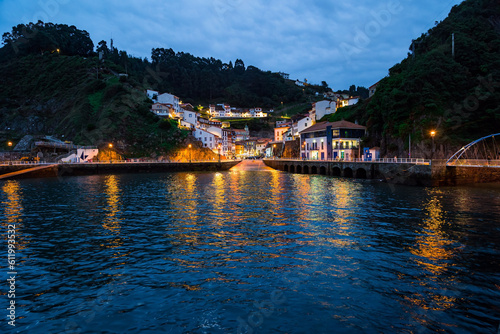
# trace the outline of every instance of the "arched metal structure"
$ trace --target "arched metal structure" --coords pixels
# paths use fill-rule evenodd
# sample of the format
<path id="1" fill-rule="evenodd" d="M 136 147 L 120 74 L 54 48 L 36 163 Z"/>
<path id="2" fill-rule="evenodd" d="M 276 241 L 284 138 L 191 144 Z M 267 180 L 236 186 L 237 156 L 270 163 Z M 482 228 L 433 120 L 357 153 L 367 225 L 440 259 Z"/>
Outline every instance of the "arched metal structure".
<path id="1" fill-rule="evenodd" d="M 446 165 L 451 166 L 455 166 L 457 165 L 461 166 L 494 165 L 500 165 L 499 161 L 500 157 L 500 143 L 496 144 L 495 136 L 500 136 L 500 133 L 496 133 L 476 140 L 466 145 L 459 150 L 451 157 L 447 161 Z"/>

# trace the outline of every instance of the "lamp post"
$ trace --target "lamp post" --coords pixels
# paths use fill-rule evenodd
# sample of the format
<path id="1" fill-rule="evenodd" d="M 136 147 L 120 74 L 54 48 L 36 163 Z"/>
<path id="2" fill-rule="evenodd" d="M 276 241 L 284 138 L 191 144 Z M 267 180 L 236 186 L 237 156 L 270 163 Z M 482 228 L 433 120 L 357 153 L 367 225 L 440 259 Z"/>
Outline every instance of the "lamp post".
<path id="1" fill-rule="evenodd" d="M 218 161 L 220 164 L 221 160 L 221 145 L 219 142 L 218 147 Z"/>
<path id="2" fill-rule="evenodd" d="M 112 162 L 111 149 L 113 148 L 113 144 L 111 143 L 109 143 L 108 146 L 110 150 L 109 161 L 111 164 Z"/>
<path id="3" fill-rule="evenodd" d="M 432 140 L 432 147 L 431 156 L 431 160 L 433 159 L 434 149 L 434 138 L 436 134 L 436 131 L 434 130 L 433 129 L 430 133 Z"/>
<path id="4" fill-rule="evenodd" d="M 276 148 L 276 144 L 273 144 L 273 156 L 275 160 L 276 156 L 275 150 Z"/>
<path id="5" fill-rule="evenodd" d="M 13 144 L 10 140 L 8 143 L 9 149 L 9 164 L 12 164 L 12 148 Z"/>
<path id="6" fill-rule="evenodd" d="M 190 164 L 192 162 L 191 147 L 193 146 L 190 144 L 187 146 L 189 147 L 190 159 Z"/>

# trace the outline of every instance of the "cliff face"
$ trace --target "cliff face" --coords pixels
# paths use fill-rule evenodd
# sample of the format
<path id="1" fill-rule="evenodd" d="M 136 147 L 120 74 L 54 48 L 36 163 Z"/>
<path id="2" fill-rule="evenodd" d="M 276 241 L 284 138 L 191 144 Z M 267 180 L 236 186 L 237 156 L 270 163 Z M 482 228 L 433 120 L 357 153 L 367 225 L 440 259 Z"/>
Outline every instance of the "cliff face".
<path id="1" fill-rule="evenodd" d="M 465 144 L 480 137 L 498 132 L 497 125 L 500 119 L 500 4 L 497 0 L 467 0 L 452 9 L 448 17 L 410 44 L 408 57 L 391 68 L 387 77 L 381 80 L 373 97 L 356 106 L 340 109 L 330 120 L 338 120 L 344 118 L 352 121 L 357 120 L 368 127 L 370 138 L 367 142 L 368 146 L 380 146 L 382 155 L 393 156 L 408 156 L 410 137 L 413 157 L 430 157 L 432 146 L 431 129 L 436 131 L 434 157 L 448 157 Z M 452 47 L 454 41 L 454 52 Z"/>

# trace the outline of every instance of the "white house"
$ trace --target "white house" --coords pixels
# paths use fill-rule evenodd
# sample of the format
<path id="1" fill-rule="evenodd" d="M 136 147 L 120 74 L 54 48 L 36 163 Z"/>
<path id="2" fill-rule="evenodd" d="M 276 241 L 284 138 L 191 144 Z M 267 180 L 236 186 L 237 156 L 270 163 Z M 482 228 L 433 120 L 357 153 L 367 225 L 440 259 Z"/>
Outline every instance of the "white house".
<path id="1" fill-rule="evenodd" d="M 297 126 L 298 133 L 299 133 L 309 127 L 315 123 L 310 117 L 305 117 L 297 121 L 298 125 Z"/>
<path id="2" fill-rule="evenodd" d="M 157 102 L 157 100 L 159 93 L 158 91 L 151 90 L 147 90 L 147 94 L 148 98 L 150 98 L 153 102 Z"/>
<path id="3" fill-rule="evenodd" d="M 285 134 L 288 132 L 291 127 L 291 122 L 287 122 L 289 123 L 282 124 L 278 127 L 274 128 L 274 141 L 276 142 L 280 142 L 284 141 Z"/>
<path id="4" fill-rule="evenodd" d="M 214 126 L 212 126 L 205 129 L 206 131 L 215 135 L 221 138 L 223 137 L 222 132 L 222 128 Z"/>
<path id="5" fill-rule="evenodd" d="M 343 107 L 350 106 L 354 105 L 358 103 L 360 98 L 361 97 L 357 96 L 355 97 L 349 97 L 340 99 L 340 97 L 337 101 L 337 108 L 341 108 Z"/>
<path id="6" fill-rule="evenodd" d="M 173 108 L 175 113 L 177 114 L 181 112 L 180 103 L 180 101 L 178 97 L 168 93 L 164 93 L 160 95 L 158 95 L 158 103 L 163 103 L 172 105 Z"/>
<path id="7" fill-rule="evenodd" d="M 218 145 L 220 141 L 220 137 L 214 134 L 204 130 L 198 128 L 193 131 L 193 136 L 202 142 L 204 147 L 210 148 L 211 149 L 215 152 L 219 151 L 218 150 Z"/>
<path id="8" fill-rule="evenodd" d="M 310 118 L 314 119 L 315 121 L 319 121 L 324 115 L 335 113 L 337 108 L 337 104 L 335 101 L 325 100 L 321 100 L 323 101 L 319 101 L 312 104 L 312 109 L 310 112 Z"/>
<path id="9" fill-rule="evenodd" d="M 155 115 L 162 116 L 169 116 L 173 112 L 173 108 L 171 104 L 163 103 L 154 103 L 151 108 L 151 113 L 152 111 Z"/>
<path id="10" fill-rule="evenodd" d="M 97 157 L 99 150 L 93 148 L 89 149 L 85 148 L 78 148 L 76 153 L 74 153 L 69 156 L 60 160 L 63 162 L 70 163 L 89 162 L 93 161 Z"/>
<path id="11" fill-rule="evenodd" d="M 183 121 L 191 124 L 196 127 L 198 119 L 198 115 L 196 112 L 187 110 L 182 110 L 183 117 Z"/>

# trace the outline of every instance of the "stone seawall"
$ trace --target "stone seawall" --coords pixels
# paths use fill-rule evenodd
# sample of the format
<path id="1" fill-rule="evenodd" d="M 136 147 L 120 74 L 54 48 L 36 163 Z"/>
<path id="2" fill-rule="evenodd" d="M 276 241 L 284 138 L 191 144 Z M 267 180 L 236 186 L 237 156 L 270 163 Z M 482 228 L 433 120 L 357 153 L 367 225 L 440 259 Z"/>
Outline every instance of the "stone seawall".
<path id="1" fill-rule="evenodd" d="M 288 160 L 270 160 L 264 160 L 266 165 L 275 169 L 293 173 L 314 174 L 328 175 L 348 178 L 377 179 L 383 180 L 390 183 L 410 185 L 429 186 L 433 185 L 432 173 L 430 165 L 405 163 L 387 163 L 365 162 L 316 161 Z"/>
<path id="2" fill-rule="evenodd" d="M 383 180 L 389 183 L 406 185 L 429 186 L 453 186 L 477 183 L 500 182 L 500 168 L 496 167 L 482 166 L 475 167 L 449 166 L 446 165 L 446 160 L 432 160 L 431 164 L 389 163 L 365 162 L 310 161 L 292 160 L 274 160 L 271 159 L 263 161 L 266 165 L 275 169 L 294 173 L 327 175 L 350 178 L 377 179 Z"/>
<path id="3" fill-rule="evenodd" d="M 59 164 L 49 168 L 18 175 L 12 178 L 20 179 L 25 178 L 53 177 L 87 175 L 106 174 L 133 173 L 151 173 L 174 172 L 209 171 L 222 171 L 227 170 L 241 162 L 239 161 L 223 161 L 219 162 L 203 162 L 181 163 L 156 162 L 132 163 L 88 163 L 66 164 Z M 34 165 L 27 165 L 23 166 L 15 165 L 10 166 L 0 166 L 0 175 L 31 168 Z"/>

